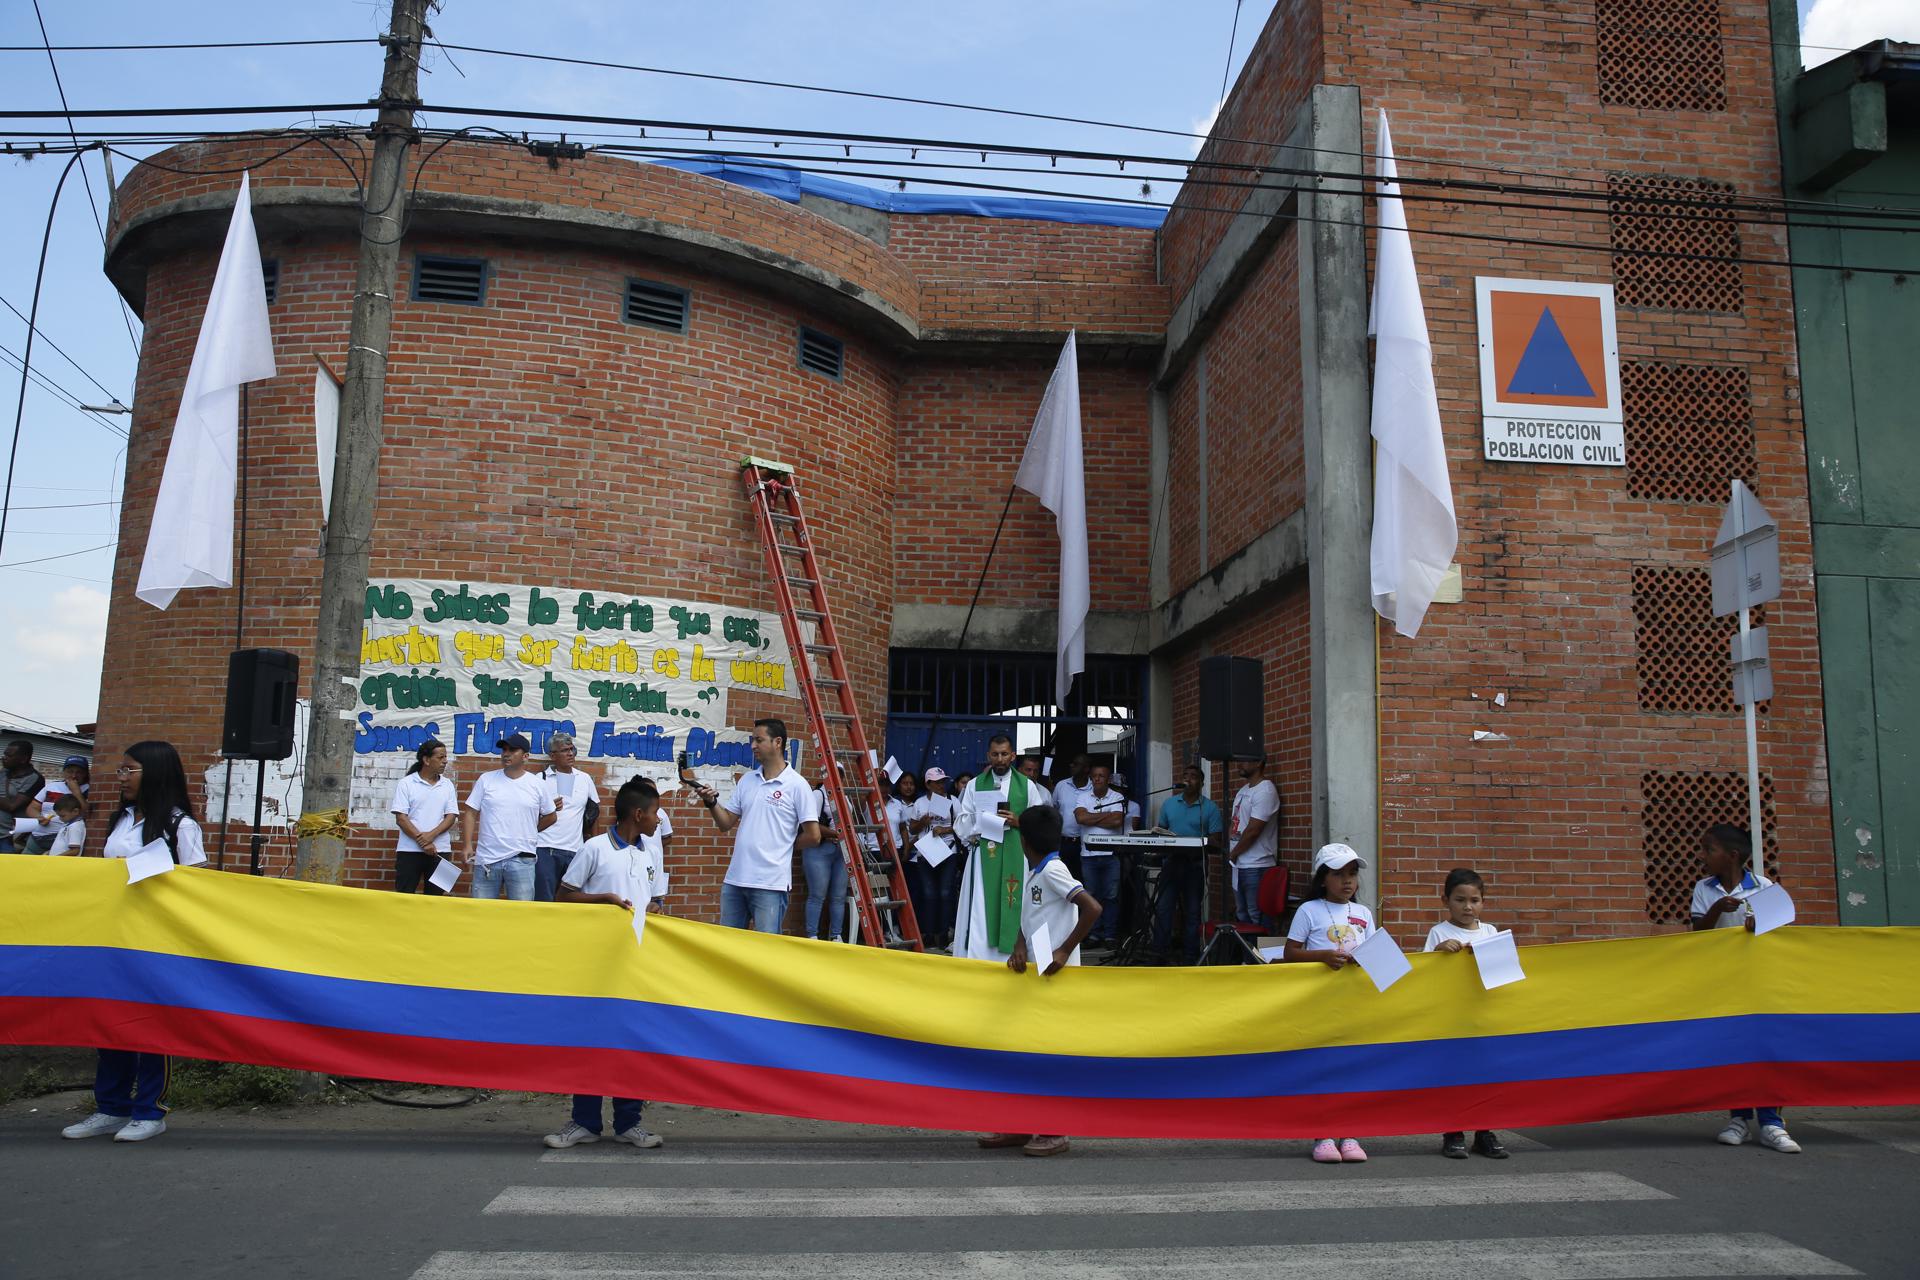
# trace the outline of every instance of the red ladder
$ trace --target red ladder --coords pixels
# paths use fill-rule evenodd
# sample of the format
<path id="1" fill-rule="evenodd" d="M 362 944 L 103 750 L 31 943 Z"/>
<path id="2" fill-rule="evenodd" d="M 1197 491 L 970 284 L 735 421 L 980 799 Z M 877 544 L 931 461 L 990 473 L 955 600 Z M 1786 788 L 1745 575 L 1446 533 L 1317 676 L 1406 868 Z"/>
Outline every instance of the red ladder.
<path id="1" fill-rule="evenodd" d="M 766 554 L 778 607 L 792 657 L 792 666 L 814 740 L 823 760 L 823 786 L 834 813 L 838 838 L 847 864 L 860 941 L 889 948 L 923 950 L 921 935 L 908 894 L 904 866 L 886 815 L 886 803 L 857 708 L 792 466 L 748 456 L 740 464 L 746 495 Z M 838 711 L 825 710 L 821 700 L 822 689 L 838 693 Z M 808 644 L 801 629 L 802 620 L 815 623 L 815 639 Z M 815 659 L 824 658 L 827 675 L 815 675 Z M 874 837 L 879 851 L 866 848 L 862 836 Z M 805 593 L 806 607 L 796 603 L 797 593 Z"/>

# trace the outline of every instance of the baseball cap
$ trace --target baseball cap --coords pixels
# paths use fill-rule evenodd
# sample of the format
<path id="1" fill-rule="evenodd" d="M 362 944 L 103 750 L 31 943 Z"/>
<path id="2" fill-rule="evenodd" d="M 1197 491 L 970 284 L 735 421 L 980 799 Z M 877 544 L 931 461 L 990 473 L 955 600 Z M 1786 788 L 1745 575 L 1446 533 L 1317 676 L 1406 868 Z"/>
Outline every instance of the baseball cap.
<path id="1" fill-rule="evenodd" d="M 525 736 L 516 733 L 497 740 L 495 750 L 508 750 L 531 751 L 531 744 Z"/>
<path id="2" fill-rule="evenodd" d="M 89 757 L 81 755 L 72 755 L 64 759 L 62 767 L 79 766 L 90 766 L 90 761 Z"/>
<path id="3" fill-rule="evenodd" d="M 1322 869 L 1339 870 L 1353 864 L 1366 866 L 1366 860 L 1354 849 L 1343 843 L 1331 843 L 1320 847 L 1312 862 L 1312 873 L 1316 874 Z"/>
<path id="4" fill-rule="evenodd" d="M 928 782 L 945 780 L 949 777 L 946 772 L 938 766 L 932 766 L 927 769 L 923 776 L 923 780 Z"/>

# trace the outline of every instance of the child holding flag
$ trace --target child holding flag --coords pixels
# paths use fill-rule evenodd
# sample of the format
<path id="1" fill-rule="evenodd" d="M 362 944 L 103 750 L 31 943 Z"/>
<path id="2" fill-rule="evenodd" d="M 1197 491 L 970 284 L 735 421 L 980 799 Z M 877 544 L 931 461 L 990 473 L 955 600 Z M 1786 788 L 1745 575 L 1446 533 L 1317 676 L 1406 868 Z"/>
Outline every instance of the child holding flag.
<path id="1" fill-rule="evenodd" d="M 1480 919 L 1484 890 L 1484 880 L 1471 869 L 1457 868 L 1449 873 L 1443 888 L 1443 899 L 1448 911 L 1448 919 L 1431 928 L 1424 948 L 1425 952 L 1459 952 L 1478 940 L 1496 935 L 1500 930 Z M 1492 1129 L 1476 1131 L 1471 1149 L 1486 1158 L 1507 1159 L 1509 1154 Z M 1441 1154 L 1447 1158 L 1467 1159 L 1469 1150 L 1464 1131 L 1451 1131 L 1442 1136 Z"/>
<path id="2" fill-rule="evenodd" d="M 1283 962 L 1320 962 L 1337 971 L 1352 959 L 1352 953 L 1375 927 L 1369 908 L 1355 900 L 1363 858 L 1348 845 L 1333 842 L 1320 848 L 1312 862 L 1312 896 L 1296 910 L 1283 951 Z M 1318 1140 L 1312 1150 L 1312 1159 L 1319 1163 L 1364 1162 L 1369 1158 L 1355 1137 L 1337 1141 L 1331 1137 Z"/>

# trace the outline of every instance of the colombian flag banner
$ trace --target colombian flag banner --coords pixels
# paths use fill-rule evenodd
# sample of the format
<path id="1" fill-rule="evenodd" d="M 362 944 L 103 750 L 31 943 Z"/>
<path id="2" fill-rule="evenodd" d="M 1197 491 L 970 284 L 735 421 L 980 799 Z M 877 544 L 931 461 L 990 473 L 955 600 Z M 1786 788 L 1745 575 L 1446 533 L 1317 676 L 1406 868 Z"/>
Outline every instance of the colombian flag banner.
<path id="1" fill-rule="evenodd" d="M 1920 930 L 1787 928 L 1759 938 L 1739 930 L 1523 948 L 1527 980 L 1487 992 L 1469 954 L 1413 956 L 1413 972 L 1383 994 L 1358 970 L 1309 965 L 1191 969 L 1071 969 L 1049 980 L 977 962 L 755 934 L 655 916 L 637 947 L 626 912 L 610 907 L 403 896 L 184 868 L 129 886 L 119 861 L 0 857 L 0 1043 L 104 1046 L 403 1081 L 565 1093 L 594 1093 L 860 1123 L 1112 1136 L 1222 1138 L 1370 1135 L 1546 1125 L 1739 1106 L 1920 1103 Z"/>

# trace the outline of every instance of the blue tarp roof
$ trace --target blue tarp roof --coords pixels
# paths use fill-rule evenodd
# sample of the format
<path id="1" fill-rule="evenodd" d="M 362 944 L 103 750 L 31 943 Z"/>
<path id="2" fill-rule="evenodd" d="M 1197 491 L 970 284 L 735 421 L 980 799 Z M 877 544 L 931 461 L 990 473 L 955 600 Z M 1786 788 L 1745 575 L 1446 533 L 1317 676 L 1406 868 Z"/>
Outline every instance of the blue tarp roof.
<path id="1" fill-rule="evenodd" d="M 656 163 L 739 184 L 793 204 L 804 194 L 892 213 L 917 214 L 954 214 L 983 217 L 1158 229 L 1168 212 L 1163 208 L 1080 201 L 931 192 L 925 193 L 888 192 L 812 173 L 792 166 L 764 160 L 717 156 L 660 160 Z"/>

